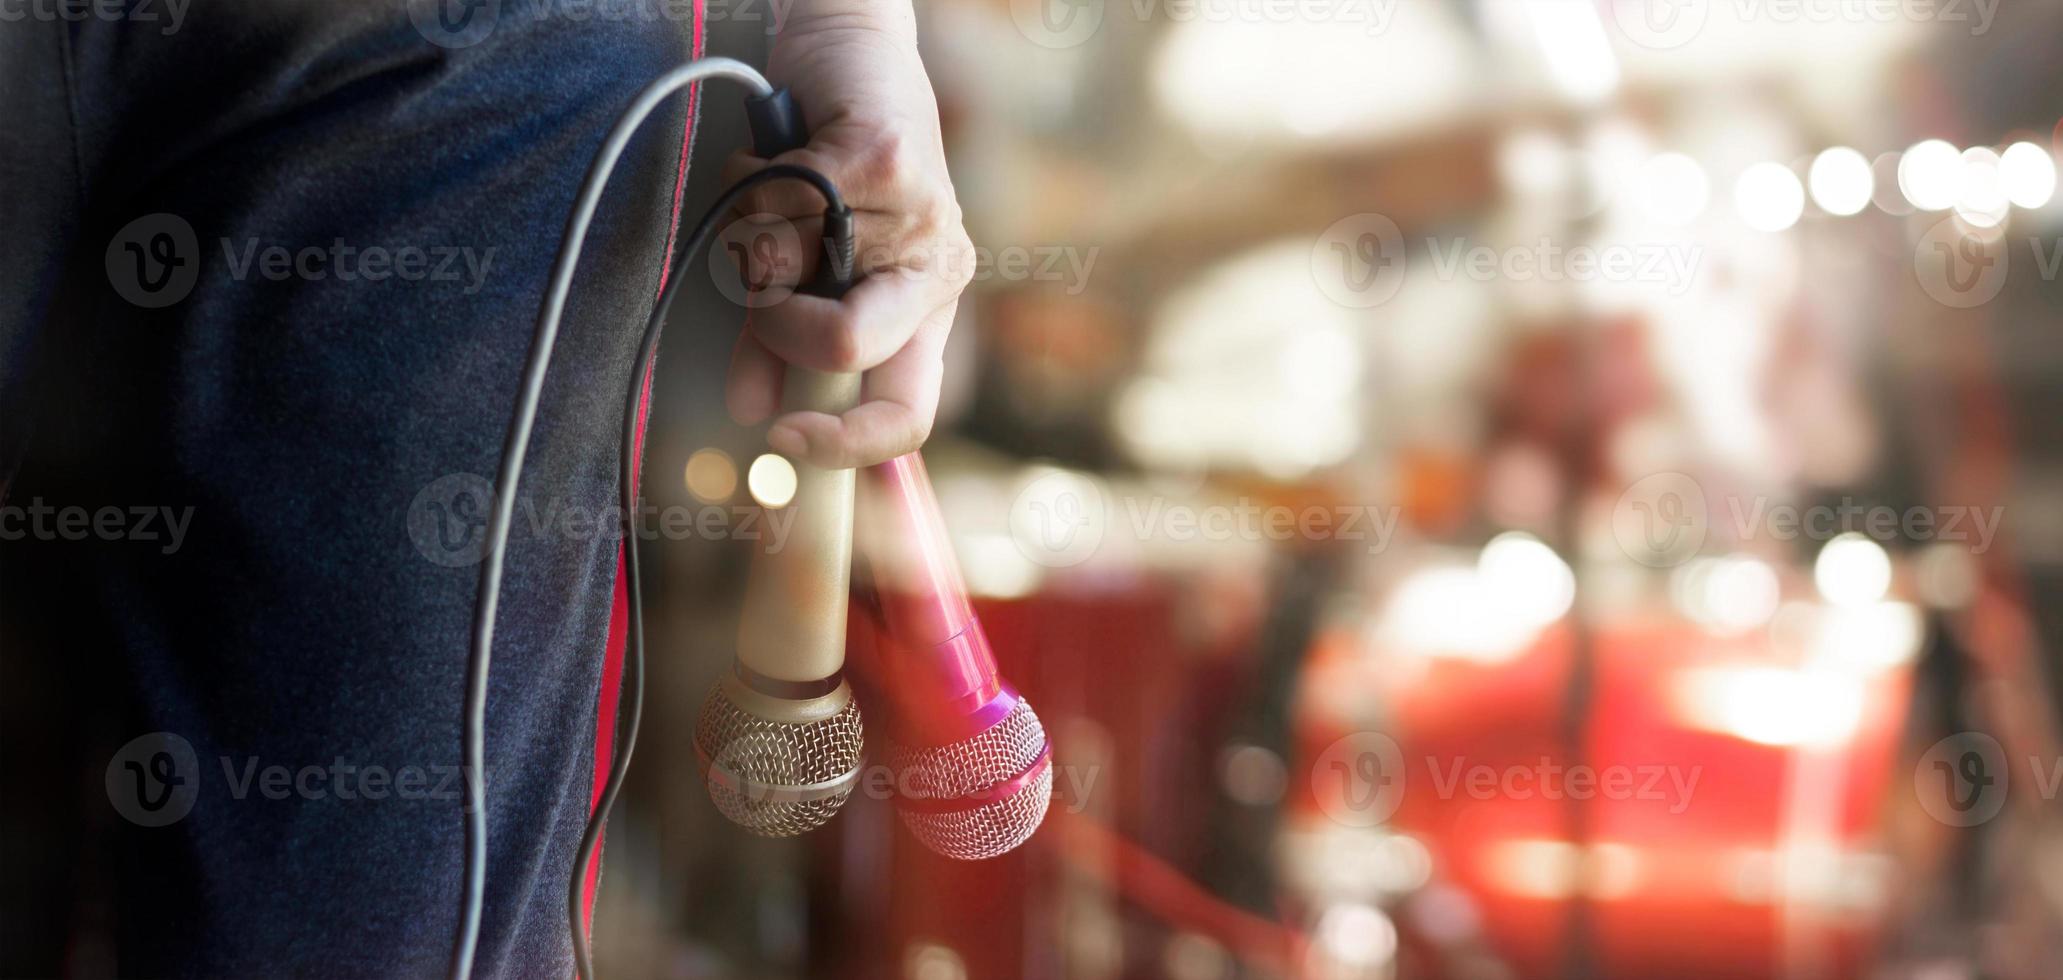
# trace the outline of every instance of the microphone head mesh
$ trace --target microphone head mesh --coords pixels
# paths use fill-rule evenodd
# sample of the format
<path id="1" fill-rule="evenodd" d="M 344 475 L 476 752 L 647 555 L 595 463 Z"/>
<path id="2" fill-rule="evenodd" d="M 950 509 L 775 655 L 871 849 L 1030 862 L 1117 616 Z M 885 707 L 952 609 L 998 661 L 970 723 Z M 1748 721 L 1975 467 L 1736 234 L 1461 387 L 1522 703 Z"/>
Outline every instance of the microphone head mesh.
<path id="1" fill-rule="evenodd" d="M 979 734 L 956 743 L 933 747 L 889 746 L 889 765 L 900 793 L 916 799 L 950 800 L 986 791 L 1025 772 L 1047 748 L 1047 737 L 1042 725 L 1026 701 L 1021 700 L 1004 719 Z M 918 840 L 937 854 L 966 861 L 996 857 L 1022 844 L 1038 828 L 1049 806 L 1053 775 L 1051 763 L 1013 794 L 970 809 L 951 812 L 931 812 L 898 807 L 902 821 Z"/>
<path id="2" fill-rule="evenodd" d="M 840 711 L 818 720 L 785 722 L 759 717 L 738 706 L 721 683 L 709 695 L 697 723 L 696 744 L 709 769 L 708 792 L 721 814 L 754 834 L 772 838 L 800 835 L 828 821 L 845 802 L 856 782 L 864 739 L 858 703 L 849 697 Z M 843 785 L 833 789 L 811 789 L 843 779 Z"/>

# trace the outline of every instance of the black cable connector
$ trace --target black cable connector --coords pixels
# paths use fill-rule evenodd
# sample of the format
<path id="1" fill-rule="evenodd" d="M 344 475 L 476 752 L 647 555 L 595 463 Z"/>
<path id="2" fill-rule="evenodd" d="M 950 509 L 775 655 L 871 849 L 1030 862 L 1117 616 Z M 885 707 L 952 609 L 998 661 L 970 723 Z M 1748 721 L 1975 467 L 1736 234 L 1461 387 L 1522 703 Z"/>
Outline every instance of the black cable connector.
<path id="1" fill-rule="evenodd" d="M 809 283 L 803 285 L 802 293 L 835 299 L 849 291 L 855 278 L 856 243 L 854 213 L 838 198 L 827 192 L 821 245 L 824 259 Z M 809 140 L 809 130 L 801 109 L 785 86 L 774 89 L 769 95 L 747 97 L 745 106 L 756 155 L 769 159 L 806 146 Z"/>
<path id="2" fill-rule="evenodd" d="M 784 85 L 763 96 L 753 95 L 745 98 L 745 109 L 753 140 L 754 154 L 769 160 L 791 150 L 806 146 L 809 139 L 807 125 L 800 108 Z"/>
<path id="3" fill-rule="evenodd" d="M 852 286 L 855 276 L 856 245 L 854 211 L 841 203 L 826 207 L 823 218 L 824 222 L 822 238 L 824 258 L 811 282 L 804 287 L 804 291 L 812 295 L 835 299 L 843 296 Z"/>

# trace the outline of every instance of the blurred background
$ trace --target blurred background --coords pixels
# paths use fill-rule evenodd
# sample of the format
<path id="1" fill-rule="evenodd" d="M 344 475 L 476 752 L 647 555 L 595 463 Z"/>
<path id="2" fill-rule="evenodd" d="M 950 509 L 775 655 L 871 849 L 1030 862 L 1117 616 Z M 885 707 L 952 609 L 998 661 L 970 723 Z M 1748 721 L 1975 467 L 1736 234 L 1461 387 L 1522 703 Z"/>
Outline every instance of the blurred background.
<path id="1" fill-rule="evenodd" d="M 723 822 L 706 799 L 690 745 L 696 708 L 731 651 L 747 542 L 671 542 L 649 559 L 653 705 L 609 843 L 595 939 L 603 974 L 658 977 L 997 978 L 2048 978 L 2063 976 L 2063 762 L 2054 653 L 2063 630 L 2063 365 L 2056 160 L 2063 87 L 2063 5 L 1962 0 L 921 0 L 923 39 L 968 226 L 986 259 L 955 326 L 939 430 L 926 450 L 960 557 L 1005 670 L 1041 711 L 1058 753 L 1052 813 L 1025 848 L 977 866 L 932 857 L 880 800 L 855 798 L 827 828 L 797 841 L 760 841 Z M 721 411 L 721 372 L 741 313 L 711 284 L 677 316 L 662 362 L 645 492 L 659 506 L 727 508 L 780 503 L 780 464 Z M 713 51 L 763 61 L 776 6 L 709 0 Z M 732 99 L 709 100 L 693 181 L 706 196 L 744 130 Z"/>

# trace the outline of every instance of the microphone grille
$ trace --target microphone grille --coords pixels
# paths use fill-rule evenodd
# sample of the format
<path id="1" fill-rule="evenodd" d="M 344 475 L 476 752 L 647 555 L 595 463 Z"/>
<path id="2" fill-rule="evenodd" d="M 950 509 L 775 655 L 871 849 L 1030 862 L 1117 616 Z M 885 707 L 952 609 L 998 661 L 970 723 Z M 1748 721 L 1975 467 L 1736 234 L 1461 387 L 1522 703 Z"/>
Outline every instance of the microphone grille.
<path id="1" fill-rule="evenodd" d="M 818 827 L 834 816 L 850 795 L 860 763 L 863 737 L 860 711 L 855 701 L 848 699 L 841 711 L 820 720 L 785 722 L 761 718 L 739 707 L 721 684 L 710 695 L 697 722 L 696 740 L 710 770 L 707 785 L 712 801 L 726 818 L 755 834 L 768 837 L 796 836 Z M 822 788 L 841 780 L 843 784 L 831 789 Z"/>
<path id="2" fill-rule="evenodd" d="M 889 746 L 889 763 L 900 793 L 916 800 L 951 800 L 985 792 L 1027 771 L 1047 749 L 1047 735 L 1029 703 L 1021 700 L 1003 720 L 971 738 L 943 746 L 925 747 Z M 898 808 L 905 825 L 926 847 L 941 855 L 966 861 L 996 857 L 1020 845 L 1038 828 L 1049 806 L 1053 769 L 1049 763 L 1015 793 L 967 810 L 939 812 L 913 808 Z"/>

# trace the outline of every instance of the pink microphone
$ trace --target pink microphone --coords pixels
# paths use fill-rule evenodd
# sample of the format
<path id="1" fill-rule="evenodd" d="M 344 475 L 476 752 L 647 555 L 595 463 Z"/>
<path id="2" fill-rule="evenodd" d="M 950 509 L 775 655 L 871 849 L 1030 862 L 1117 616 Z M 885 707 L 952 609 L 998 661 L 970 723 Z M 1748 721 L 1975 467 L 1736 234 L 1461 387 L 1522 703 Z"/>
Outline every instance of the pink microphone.
<path id="1" fill-rule="evenodd" d="M 1037 829 L 1047 810 L 1052 786 L 1051 745 L 1035 712 L 1000 676 L 993 652 L 970 603 L 922 457 L 914 452 L 865 470 L 859 490 L 859 544 L 872 571 L 886 635 L 868 667 L 877 702 L 888 708 L 888 766 L 894 781 L 896 806 L 905 825 L 929 850 L 964 861 L 994 857 L 1019 846 Z"/>

